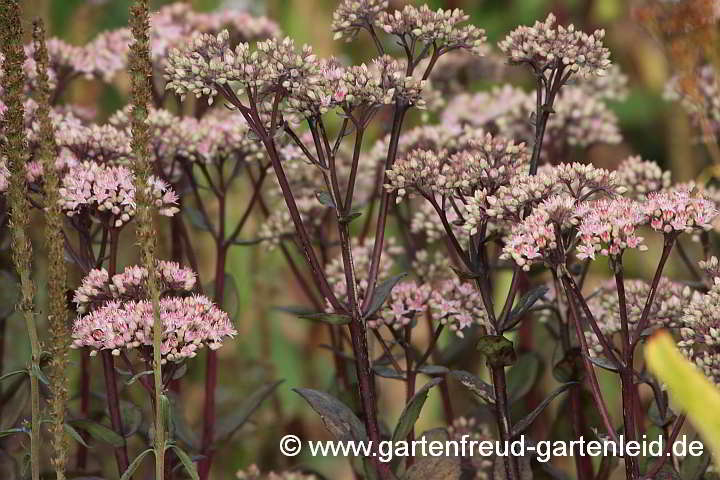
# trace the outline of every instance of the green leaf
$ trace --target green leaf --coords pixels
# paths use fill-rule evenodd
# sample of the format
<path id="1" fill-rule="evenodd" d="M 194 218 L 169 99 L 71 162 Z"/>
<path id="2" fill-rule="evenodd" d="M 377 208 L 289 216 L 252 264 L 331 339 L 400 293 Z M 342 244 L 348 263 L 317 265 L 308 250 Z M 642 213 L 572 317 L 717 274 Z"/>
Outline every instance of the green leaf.
<path id="1" fill-rule="evenodd" d="M 240 429 L 261 405 L 264 400 L 271 395 L 274 391 L 285 380 L 279 380 L 263 386 L 246 398 L 232 414 L 225 418 L 219 420 L 216 426 L 216 433 L 214 439 L 214 443 L 227 442 L 236 431 Z"/>
<path id="2" fill-rule="evenodd" d="M 375 364 L 372 368 L 375 374 L 381 377 L 391 379 L 404 380 L 407 378 L 405 372 L 400 372 L 390 367 L 383 365 L 379 365 Z"/>
<path id="3" fill-rule="evenodd" d="M 180 460 L 184 468 L 191 478 L 193 480 L 199 480 L 199 475 L 196 468 L 188 454 L 176 445 L 170 445 L 169 448 L 175 451 L 176 454 Z"/>
<path id="4" fill-rule="evenodd" d="M 49 385 L 49 380 L 40 367 L 37 363 L 33 363 L 31 367 L 31 375 L 35 377 L 41 382 L 46 385 Z"/>
<path id="5" fill-rule="evenodd" d="M 22 374 L 28 374 L 28 370 L 26 369 L 21 369 L 23 370 L 18 370 L 7 373 L 1 376 L 0 377 L 0 382 L 1 382 L 14 376 Z"/>
<path id="6" fill-rule="evenodd" d="M 120 402 L 120 410 L 123 427 L 123 436 L 127 438 L 135 434 L 141 427 L 143 420 L 141 409 L 136 405 L 128 401 L 122 400 Z"/>
<path id="7" fill-rule="evenodd" d="M 299 315 L 299 318 L 306 319 L 314 322 L 318 322 L 325 323 L 333 325 L 344 325 L 349 324 L 352 320 L 352 318 L 346 315 L 339 314 L 323 313 L 314 313 L 310 314 L 303 314 Z"/>
<path id="8" fill-rule="evenodd" d="M 404 480 L 435 480 L 460 479 L 462 472 L 460 458 L 456 457 L 428 457 L 419 458 L 405 473 L 401 478 Z"/>
<path id="9" fill-rule="evenodd" d="M 172 375 L 171 379 L 174 380 L 178 380 L 182 378 L 187 374 L 188 370 L 188 366 L 186 362 L 184 362 L 176 368 Z"/>
<path id="10" fill-rule="evenodd" d="M 485 355 L 489 364 L 496 366 L 509 366 L 516 362 L 516 355 L 513 343 L 502 335 L 485 335 L 478 340 L 477 349 Z"/>
<path id="11" fill-rule="evenodd" d="M 511 402 L 519 399 L 523 397 L 530 391 L 537 380 L 540 372 L 541 360 L 537 354 L 533 353 L 525 353 L 519 357 L 517 361 L 509 370 L 507 374 L 507 388 L 508 396 Z"/>
<path id="12" fill-rule="evenodd" d="M 315 195 L 319 202 L 323 205 L 330 208 L 337 209 L 337 207 L 332 197 L 329 192 L 325 191 L 315 191 Z"/>
<path id="13" fill-rule="evenodd" d="M 604 357 L 598 357 L 588 356 L 589 360 L 596 366 L 603 369 L 616 373 L 618 373 L 618 369 L 613 362 L 608 359 Z"/>
<path id="14" fill-rule="evenodd" d="M 196 229 L 202 231 L 210 232 L 214 232 L 213 226 L 206 222 L 206 220 L 201 211 L 195 207 L 184 205 L 182 209 L 183 212 L 187 217 L 191 225 Z"/>
<path id="15" fill-rule="evenodd" d="M 64 427 L 64 429 L 68 435 L 69 435 L 79 443 L 84 446 L 88 448 L 91 448 L 85 441 L 77 430 L 69 424 L 65 422 Z"/>
<path id="16" fill-rule="evenodd" d="M 367 311 L 364 315 L 364 318 L 368 318 L 381 308 L 389 296 L 392 290 L 396 284 L 408 276 L 408 273 L 402 273 L 386 280 L 378 284 L 375 290 Z"/>
<path id="17" fill-rule="evenodd" d="M 358 211 L 354 211 L 347 215 L 339 217 L 338 221 L 342 224 L 348 224 L 350 223 L 354 220 L 362 215 L 362 213 Z"/>
<path id="18" fill-rule="evenodd" d="M 687 413 L 688 418 L 700 435 L 710 447 L 714 459 L 720 459 L 720 391 L 689 361 L 680 353 L 672 336 L 665 332 L 659 332 L 650 339 L 645 348 L 645 357 L 650 371 L 666 384 L 671 397 L 678 406 Z"/>
<path id="19" fill-rule="evenodd" d="M 128 387 L 134 383 L 143 376 L 147 375 L 151 375 L 153 374 L 153 370 L 147 370 L 138 373 L 134 375 L 129 379 L 125 381 L 125 383 Z"/>
<path id="20" fill-rule="evenodd" d="M 441 378 L 434 378 L 417 391 L 409 401 L 401 414 L 392 436 L 393 442 L 404 440 L 412 430 L 419 416 L 423 406 L 427 398 L 430 389 L 443 381 Z"/>
<path id="21" fill-rule="evenodd" d="M 120 480 L 130 480 L 135 472 L 139 467 L 145 457 L 149 454 L 154 452 L 153 449 L 148 448 L 139 454 L 130 464 L 125 472 L 121 476 Z"/>
<path id="22" fill-rule="evenodd" d="M 116 447 L 122 447 L 126 442 L 122 436 L 106 426 L 94 421 L 82 419 L 69 421 L 68 424 L 85 431 L 93 438 Z"/>
<path id="23" fill-rule="evenodd" d="M 168 434 L 168 439 L 172 440 L 174 437 L 174 428 L 173 413 L 170 401 L 167 395 L 161 394 L 159 398 L 159 402 L 160 408 L 162 412 L 162 418 L 164 422 L 165 426 L 165 430 Z"/>
<path id="24" fill-rule="evenodd" d="M 458 277 L 461 280 L 465 281 L 470 280 L 474 280 L 482 277 L 482 274 L 478 273 L 469 272 L 464 270 L 453 267 L 451 267 L 454 272 Z"/>
<path id="25" fill-rule="evenodd" d="M 203 232 L 209 232 L 214 233 L 214 229 L 212 225 L 206 221 L 205 217 L 199 209 L 188 205 L 183 205 L 182 211 L 188 219 L 190 223 L 194 228 Z"/>
<path id="26" fill-rule="evenodd" d="M 20 433 L 28 434 L 29 436 L 30 432 L 27 429 L 20 427 L 16 428 L 12 428 L 0 431 L 0 438 L 9 436 Z"/>
<path id="27" fill-rule="evenodd" d="M 449 373 L 449 369 L 442 365 L 422 365 L 417 371 L 424 374 L 431 376 L 438 375 L 443 375 Z"/>
<path id="28" fill-rule="evenodd" d="M 467 371 L 455 370 L 450 372 L 459 382 L 479 398 L 489 404 L 494 404 L 495 402 L 494 390 L 492 386 L 478 377 Z"/>
<path id="29" fill-rule="evenodd" d="M 556 397 L 563 392 L 576 383 L 577 382 L 569 382 L 557 388 L 532 411 L 521 420 L 514 425 L 512 431 L 512 437 L 514 438 L 523 433 L 542 412 L 552 401 Z"/>
<path id="30" fill-rule="evenodd" d="M 363 424 L 352 411 L 346 405 L 327 393 L 315 390 L 303 388 L 294 388 L 293 390 L 305 399 L 316 412 L 320 415 L 321 419 L 328 430 L 338 441 L 362 441 L 366 440 L 367 436 L 365 428 Z"/>
<path id="31" fill-rule="evenodd" d="M 505 328 L 511 326 L 521 319 L 521 318 L 537 301 L 545 296 L 549 289 L 546 285 L 540 285 L 530 290 L 523 295 L 509 314 L 507 319 L 504 324 Z"/>

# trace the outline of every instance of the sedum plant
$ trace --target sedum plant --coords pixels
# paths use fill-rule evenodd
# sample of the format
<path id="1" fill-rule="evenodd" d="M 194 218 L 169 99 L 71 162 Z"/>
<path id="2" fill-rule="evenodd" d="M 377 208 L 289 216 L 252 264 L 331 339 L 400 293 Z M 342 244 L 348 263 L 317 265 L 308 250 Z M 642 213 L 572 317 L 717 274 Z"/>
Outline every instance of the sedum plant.
<path id="1" fill-rule="evenodd" d="M 305 303 L 301 308 L 276 306 L 314 324 L 310 332 L 327 337 L 332 364 L 332 392 L 292 385 L 338 440 L 373 441 L 371 456 L 349 459 L 354 478 L 567 478 L 531 454 L 380 460 L 379 442 L 433 438 L 513 441 L 525 435 L 537 442 L 553 415 L 548 405 L 563 402 L 555 422 L 565 421 L 571 436 L 617 442 L 659 436 L 669 444 L 680 436 L 687 414 L 711 447 L 715 442 L 693 403 L 678 395 L 678 360 L 662 367 L 668 334 L 711 383 L 718 383 L 720 270 L 715 251 L 720 196 L 713 181 L 677 182 L 656 162 L 631 154 L 616 166 L 591 164 L 591 148 L 621 144 L 623 131 L 613 106 L 628 96 L 628 78 L 612 60 L 603 29 L 591 31 L 560 23 L 554 15 L 511 31 L 494 47 L 463 10 L 365 0 L 339 1 L 330 26 L 335 40 L 353 41 L 365 36 L 375 49 L 357 64 L 318 56 L 310 45 L 299 46 L 270 19 L 232 10 L 201 13 L 180 2 L 151 13 L 145 0 L 133 2 L 130 27 L 104 32 L 80 47 L 46 36 L 37 22 L 32 44 L 23 46 L 18 3 L 6 0 L 3 15 L 0 187 L 9 212 L 14 264 L 21 287 L 20 305 L 33 348 L 30 368 L 0 376 L 0 381 L 30 378 L 30 429 L 24 408 L 4 436 L 30 434 L 31 477 L 140 479 L 152 454 L 154 479 L 221 478 L 221 450 L 278 387 L 275 380 L 240 398 L 222 396 L 220 347 L 232 343 L 245 346 L 248 325 L 237 314 L 237 284 L 227 265 L 232 249 L 253 249 L 252 254 L 281 257 Z M 699 471 L 688 479 L 711 478 L 706 456 L 697 465 L 668 453 L 660 458 L 574 458 L 571 474 L 581 480 L 608 479 L 612 473 L 634 480 Z M 711 153 L 717 131 L 716 72 L 710 62 L 700 67 L 694 91 L 677 76 L 668 81 L 666 98 L 680 102 Z M 130 75 L 129 103 L 102 121 L 65 99 L 76 79 L 116 85 L 126 72 Z M 34 304 L 31 237 L 32 209 L 44 213 L 49 261 L 47 314 Z M 271 454 L 236 472 L 237 479 L 324 478 L 305 468 L 273 469 L 290 463 Z M 441 427 L 421 432 L 423 409 L 431 391 L 440 399 Z M 393 426 L 387 409 L 390 382 L 400 383 L 402 413 Z M 196 432 L 186 423 L 182 406 L 199 397 Z M 542 354 L 551 359 L 552 385 L 541 397 Z M 636 278 L 629 258 L 641 258 L 654 269 L 649 278 Z M 671 277 L 668 265 L 676 255 L 693 280 Z M 304 423 L 283 425 L 281 400 L 275 399 L 277 427 L 295 433 Z M 615 411 L 604 377 L 618 383 L 619 411 Z M 79 383 L 72 386 L 66 370 L 77 359 Z M 494 83 L 478 92 L 468 86 L 469 80 Z M 531 90 L 504 80 L 526 76 Z M 112 451 L 115 465 L 90 451 Z M 201 377 L 201 393 L 188 388 Z M 645 352 L 646 339 L 662 328 Z M 48 390 L 41 387 L 49 364 Z"/>

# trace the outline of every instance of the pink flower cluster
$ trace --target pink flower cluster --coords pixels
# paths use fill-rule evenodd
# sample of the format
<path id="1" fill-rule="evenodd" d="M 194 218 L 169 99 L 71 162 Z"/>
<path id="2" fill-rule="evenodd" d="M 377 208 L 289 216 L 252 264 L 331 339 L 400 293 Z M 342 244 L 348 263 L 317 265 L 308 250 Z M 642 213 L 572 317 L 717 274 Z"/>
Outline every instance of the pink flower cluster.
<path id="1" fill-rule="evenodd" d="M 610 64 L 610 51 L 601 43 L 605 35 L 605 30 L 597 30 L 590 35 L 575 29 L 572 24 L 567 27 L 557 25 L 555 16 L 551 13 L 544 22 L 537 21 L 532 27 L 520 26 L 509 34 L 499 45 L 500 49 L 515 63 L 530 63 L 539 71 L 554 65 L 564 67 L 583 76 L 598 75 L 604 75 Z"/>
<path id="2" fill-rule="evenodd" d="M 426 284 L 419 285 L 413 281 L 399 283 L 393 288 L 390 299 L 383 309 L 381 314 L 381 318 L 368 321 L 368 325 L 372 328 L 378 328 L 383 324 L 387 325 L 391 328 L 396 329 L 400 329 L 411 324 L 416 317 L 427 311 L 432 292 L 430 285 Z"/>
<path id="3" fill-rule="evenodd" d="M 60 204 L 68 216 L 73 216 L 83 211 L 98 216 L 106 215 L 110 217 L 112 227 L 119 228 L 128 223 L 135 214 L 136 207 L 135 200 L 135 188 L 133 184 L 133 174 L 128 168 L 121 166 L 107 166 L 88 161 L 70 168 L 67 174 L 63 177 L 60 188 Z M 160 214 L 166 216 L 174 216 L 179 210 L 176 205 L 178 198 L 177 194 L 163 181 L 156 177 L 151 177 L 147 187 L 154 205 Z"/>
<path id="4" fill-rule="evenodd" d="M 718 214 L 715 203 L 701 195 L 694 192 L 691 186 L 684 185 L 670 190 L 649 194 L 644 205 L 644 212 L 649 217 L 651 228 L 664 233 L 692 232 L 694 230 L 708 230 L 712 228 L 711 222 Z"/>
<path id="5" fill-rule="evenodd" d="M 434 290 L 430 305 L 433 318 L 441 323 L 446 325 L 459 337 L 464 337 L 463 329 L 476 324 L 490 328 L 488 316 L 481 298 L 473 284 L 467 282 L 463 282 L 456 277 L 449 280 L 444 281 Z"/>
<path id="6" fill-rule="evenodd" d="M 646 246 L 642 244 L 643 238 L 636 234 L 636 230 L 641 226 L 647 223 L 647 218 L 643 211 L 642 203 L 622 197 L 618 197 L 610 199 L 602 199 L 581 205 L 578 211 L 578 215 L 581 219 L 578 231 L 581 243 L 577 246 L 578 258 L 595 258 L 596 253 L 606 256 L 615 256 L 621 254 L 626 248 L 637 248 L 641 250 L 647 250 Z"/>
<path id="7" fill-rule="evenodd" d="M 83 280 L 80 286 L 75 292 L 73 300 L 79 313 L 83 314 L 110 300 L 135 300 L 148 298 L 147 285 L 148 272 L 146 268 L 139 266 L 129 266 L 120 273 L 114 275 L 110 278 L 108 272 L 104 268 L 91 270 Z M 175 293 L 179 294 L 193 291 L 196 281 L 196 275 L 191 269 L 180 266 L 177 262 L 160 261 L 156 264 L 160 289 L 162 294 Z"/>
<path id="8" fill-rule="evenodd" d="M 534 262 L 543 261 L 555 266 L 563 263 L 565 252 L 558 250 L 563 247 L 556 235 L 577 224 L 576 201 L 572 196 L 565 194 L 552 197 L 542 203 L 531 212 L 517 227 L 513 228 L 503 248 L 502 258 L 514 260 L 517 265 L 527 271 Z"/>
<path id="9" fill-rule="evenodd" d="M 224 338 L 237 334 L 226 313 L 221 310 L 206 297 L 202 296 L 161 298 L 159 306 L 160 314 L 164 329 L 162 348 L 163 363 L 176 362 L 195 357 L 199 349 L 206 346 L 214 350 L 220 347 Z M 153 335 L 154 315 L 152 302 L 145 300 L 138 300 L 124 302 L 113 300 L 87 315 L 77 318 L 73 326 L 73 348 L 90 347 L 95 355 L 100 350 L 111 350 L 113 355 L 119 355 L 122 349 L 130 350 L 145 347 L 153 347 Z"/>

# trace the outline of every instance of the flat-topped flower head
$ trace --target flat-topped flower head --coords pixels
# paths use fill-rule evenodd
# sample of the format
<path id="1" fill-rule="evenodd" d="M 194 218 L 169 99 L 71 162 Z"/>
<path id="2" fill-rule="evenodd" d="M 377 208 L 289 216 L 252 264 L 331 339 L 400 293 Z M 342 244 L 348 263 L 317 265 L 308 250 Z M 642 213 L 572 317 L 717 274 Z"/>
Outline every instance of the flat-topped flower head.
<path id="1" fill-rule="evenodd" d="M 388 0 L 343 0 L 333 13 L 333 19 L 331 27 L 336 40 L 342 39 L 349 42 L 354 39 L 361 29 L 371 29 L 375 22 L 379 14 L 387 9 L 389 4 Z"/>
<path id="2" fill-rule="evenodd" d="M 128 266 L 123 272 L 116 274 L 111 278 L 104 268 L 91 270 L 85 277 L 75 293 L 73 299 L 78 313 L 85 313 L 102 305 L 111 300 L 120 300 L 124 301 L 149 299 L 149 295 L 147 283 L 148 273 L 146 268 L 139 266 Z M 178 295 L 192 291 L 196 282 L 196 275 L 191 269 L 180 266 L 177 262 L 163 261 L 157 261 L 157 268 L 159 288 L 161 295 L 173 294 Z"/>
<path id="3" fill-rule="evenodd" d="M 511 228 L 509 235 L 506 239 L 501 258 L 511 259 L 524 270 L 528 271 L 533 263 L 544 263 L 557 266 L 565 262 L 564 248 L 557 234 L 577 224 L 576 201 L 572 196 L 565 194 L 559 194 L 551 197 L 540 204 L 519 224 Z"/>
<path id="4" fill-rule="evenodd" d="M 716 278 L 720 278 L 720 261 L 717 256 L 712 256 L 707 260 L 703 260 L 698 263 L 699 267 L 708 278 L 714 283 Z"/>
<path id="5" fill-rule="evenodd" d="M 520 115 L 526 115 L 526 106 L 529 94 L 523 90 L 510 84 L 505 84 L 498 86 L 494 86 L 490 90 L 473 93 L 461 93 L 452 97 L 441 115 L 441 122 L 446 125 L 459 126 L 468 125 L 486 130 L 490 132 L 503 132 L 509 118 L 515 118 Z"/>
<path id="6" fill-rule="evenodd" d="M 518 222 L 522 220 L 528 211 L 549 198 L 558 191 L 559 185 L 552 171 L 539 171 L 536 176 L 523 173 L 512 177 L 510 183 L 499 188 L 496 194 L 488 196 L 483 201 L 486 206 L 479 205 L 479 213 L 502 222 Z"/>
<path id="7" fill-rule="evenodd" d="M 610 51 L 603 46 L 604 30 L 596 30 L 591 35 L 578 30 L 572 24 L 567 27 L 556 24 L 556 18 L 551 12 L 544 22 L 537 21 L 532 27 L 521 26 L 512 31 L 504 40 L 499 43 L 499 47 L 509 58 L 512 63 L 527 63 L 533 65 L 537 70 L 542 70 L 546 67 L 564 68 L 581 76 L 604 75 L 610 64 Z"/>
<path id="8" fill-rule="evenodd" d="M 444 281 L 433 291 L 430 303 L 433 319 L 447 326 L 460 337 L 464 337 L 464 329 L 474 325 L 480 325 L 489 328 L 489 320 L 481 298 L 473 284 L 460 281 L 456 276 L 452 279 Z"/>
<path id="9" fill-rule="evenodd" d="M 248 43 L 240 43 L 234 50 L 229 47 L 229 31 L 224 30 L 216 35 L 196 33 L 181 47 L 171 50 L 167 60 L 165 71 L 166 89 L 174 91 L 183 98 L 187 93 L 199 98 L 205 94 L 210 102 L 218 93 L 218 89 L 231 81 L 246 82 L 253 76 L 259 73 L 256 66 L 251 63 Z"/>
<path id="10" fill-rule="evenodd" d="M 580 221 L 578 232 L 581 241 L 577 247 L 577 256 L 581 259 L 589 258 L 594 259 L 596 254 L 607 256 L 615 256 L 619 255 L 628 248 L 636 248 L 643 251 L 648 249 L 642 242 L 643 238 L 637 235 L 636 229 L 647 223 L 647 217 L 643 204 L 628 198 L 620 197 L 609 199 L 602 199 L 581 204 L 576 211 Z"/>
<path id="11" fill-rule="evenodd" d="M 452 187 L 450 178 L 451 172 L 445 159 L 446 153 L 442 151 L 438 152 L 427 150 L 413 150 L 404 157 L 397 160 L 391 169 L 386 171 L 388 182 L 384 187 L 389 191 L 396 191 L 398 204 L 407 195 L 418 193 L 423 196 L 432 196 L 437 193 L 442 194 Z"/>
<path id="12" fill-rule="evenodd" d="M 105 164 L 121 164 L 129 163 L 131 151 L 129 131 L 122 129 L 110 124 L 102 125 L 84 125 L 74 121 L 62 121 L 56 129 L 56 141 L 58 145 L 70 151 L 78 159 L 85 161 L 92 161 Z"/>
<path id="13" fill-rule="evenodd" d="M 720 279 L 716 279 L 708 292 L 697 297 L 685 308 L 685 314 L 682 318 L 681 340 L 678 345 L 688 358 L 712 381 L 716 384 L 720 384 Z"/>
<path id="14" fill-rule="evenodd" d="M 403 102 L 407 105 L 412 105 L 418 108 L 424 108 L 425 104 L 423 97 L 423 90 L 427 82 L 412 76 L 408 76 L 406 72 L 405 62 L 396 59 L 388 55 L 384 55 L 373 60 L 373 66 L 379 73 L 382 88 L 385 92 L 385 98 Z M 382 103 L 390 103 L 386 101 Z"/>
<path id="15" fill-rule="evenodd" d="M 211 34 L 216 34 L 223 30 L 229 30 L 229 41 L 231 46 L 244 42 L 256 41 L 278 36 L 280 32 L 278 25 L 265 17 L 256 17 L 240 9 L 229 8 L 208 12 L 194 12 L 189 4 L 177 2 L 162 7 L 150 15 L 150 43 L 152 60 L 156 63 L 160 63 L 166 56 L 169 50 L 182 44 L 195 32 Z"/>
<path id="16" fill-rule="evenodd" d="M 682 318 L 690 303 L 700 298 L 701 294 L 687 286 L 662 276 L 659 282 L 655 297 L 648 314 L 648 328 L 652 329 L 665 328 L 672 329 L 679 328 L 682 324 Z M 588 299 L 588 305 L 601 331 L 608 339 L 622 331 L 619 301 L 615 280 L 608 280 Z M 634 329 L 640 320 L 650 291 L 650 284 L 644 280 L 634 279 L 624 280 L 626 305 L 630 330 Z M 603 349 L 598 338 L 592 330 L 586 330 L 585 334 L 590 348 L 590 354 L 594 356 L 602 354 Z"/>
<path id="17" fill-rule="evenodd" d="M 662 191 L 669 188 L 671 184 L 671 172 L 662 170 L 658 164 L 652 161 L 644 160 L 639 156 L 630 156 L 621 163 L 616 170 L 618 182 L 626 188 L 625 195 L 636 200 L 642 200 L 646 198 L 649 193 Z"/>
<path id="18" fill-rule="evenodd" d="M 359 105 L 364 104 L 369 106 L 390 104 L 393 100 L 394 93 L 393 86 L 383 83 L 380 70 L 373 65 L 371 69 L 364 63 L 358 66 L 351 66 L 343 69 L 338 86 L 333 89 L 333 101 L 340 105 L 350 108 Z"/>
<path id="19" fill-rule="evenodd" d="M 159 302 L 160 317 L 164 328 L 161 351 L 163 363 L 176 362 L 195 357 L 200 349 L 206 346 L 214 350 L 219 348 L 225 338 L 234 336 L 236 332 L 227 315 L 206 297 L 202 296 L 164 297 Z M 113 355 L 119 355 L 122 350 L 151 349 L 153 344 L 153 328 L 154 318 L 153 303 L 147 300 L 122 302 L 113 300 L 98 309 L 76 319 L 73 325 L 73 348 L 87 347 L 93 350 L 91 355 L 103 350 L 110 350 Z"/>
<path id="20" fill-rule="evenodd" d="M 562 187 L 563 191 L 574 198 L 579 201 L 583 201 L 597 194 L 603 194 L 610 195 L 624 192 L 624 189 L 617 177 L 616 172 L 611 172 L 605 169 L 595 167 L 589 164 L 575 163 L 563 163 L 556 166 L 547 167 L 552 169 L 552 174 L 557 180 Z"/>
<path id="21" fill-rule="evenodd" d="M 368 321 L 368 325 L 372 328 L 378 328 L 383 325 L 387 325 L 390 328 L 398 330 L 410 325 L 418 316 L 422 315 L 428 310 L 432 289 L 429 284 L 423 284 L 419 285 L 414 281 L 409 281 L 400 283 L 393 288 L 389 300 L 379 313 L 381 318 Z"/>
<path id="22" fill-rule="evenodd" d="M 701 194 L 692 190 L 691 186 L 684 185 L 673 189 L 649 194 L 644 205 L 644 211 L 650 220 L 650 226 L 657 231 L 667 234 L 708 230 L 712 229 L 712 221 L 719 214 L 714 202 L 706 198 Z"/>
<path id="23" fill-rule="evenodd" d="M 397 10 L 391 13 L 383 11 L 377 17 L 376 23 L 380 29 L 389 34 L 397 36 L 404 42 L 409 38 L 430 45 L 443 52 L 456 49 L 465 49 L 477 55 L 485 54 L 484 44 L 486 39 L 484 30 L 471 25 L 460 26 L 470 18 L 461 9 L 447 10 L 440 9 L 433 11 L 426 4 L 419 7 L 411 5 L 405 5 L 402 10 Z"/>
<path id="24" fill-rule="evenodd" d="M 714 65 L 710 64 L 702 66 L 692 73 L 675 76 L 669 81 L 665 91 L 665 99 L 678 101 L 690 116 L 695 125 L 701 126 L 706 120 L 714 133 L 720 132 L 720 78 Z"/>
<path id="25" fill-rule="evenodd" d="M 120 228 L 129 222 L 136 213 L 135 190 L 132 171 L 123 166 L 107 166 L 92 162 L 84 162 L 76 166 L 71 167 L 63 178 L 59 189 L 60 197 L 59 202 L 66 215 L 71 217 L 85 211 L 95 217 L 108 217 L 111 227 Z M 147 188 L 154 206 L 162 216 L 174 216 L 179 210 L 176 205 L 178 200 L 177 195 L 168 184 L 156 177 L 151 176 Z"/>
<path id="26" fill-rule="evenodd" d="M 618 144 L 622 138 L 620 131 L 618 118 L 615 114 L 600 97 L 590 94 L 583 88 L 568 85 L 562 89 L 553 106 L 554 114 L 550 116 L 547 127 L 546 138 L 548 148 L 553 152 L 562 152 L 569 148 L 585 148 L 598 144 Z M 528 112 L 535 111 L 535 99 L 529 100 L 526 107 Z"/>
<path id="27" fill-rule="evenodd" d="M 497 136 L 493 137 L 489 132 L 483 139 L 471 141 L 468 149 L 457 153 L 450 158 L 448 162 L 452 175 L 453 187 L 470 194 L 477 189 L 481 189 L 490 194 L 495 193 L 499 187 L 509 184 L 511 178 L 522 168 L 529 164 L 529 154 L 524 143 L 517 144 L 513 141 Z"/>

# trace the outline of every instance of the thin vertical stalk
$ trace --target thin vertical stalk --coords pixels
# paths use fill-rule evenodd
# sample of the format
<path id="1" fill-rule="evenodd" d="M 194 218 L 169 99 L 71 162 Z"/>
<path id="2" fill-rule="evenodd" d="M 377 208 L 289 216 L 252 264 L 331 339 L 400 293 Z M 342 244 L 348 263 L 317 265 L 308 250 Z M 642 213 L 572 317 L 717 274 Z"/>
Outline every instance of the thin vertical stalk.
<path id="1" fill-rule="evenodd" d="M 59 202 L 59 177 L 55 168 L 56 146 L 53 127 L 50 117 L 50 93 L 47 70 L 48 64 L 48 53 L 45 42 L 45 32 L 42 20 L 36 19 L 33 26 L 34 55 L 37 73 L 37 98 L 38 102 L 37 115 L 40 125 L 40 138 L 37 156 L 44 168 L 45 197 L 47 206 L 45 212 L 49 261 L 48 285 L 49 301 L 48 323 L 50 336 L 51 372 L 50 380 L 51 398 L 51 426 L 53 455 L 51 460 L 58 480 L 64 480 L 67 461 L 67 445 L 64 425 L 65 421 L 65 406 L 68 400 L 68 354 L 71 336 L 68 326 L 68 313 L 65 294 L 67 275 L 64 256 L 63 217 Z"/>
<path id="2" fill-rule="evenodd" d="M 148 196 L 147 187 L 151 172 L 149 157 L 150 136 L 146 124 L 151 97 L 152 69 L 149 50 L 149 23 L 148 0 L 135 0 L 130 12 L 131 24 L 134 41 L 131 47 L 130 62 L 132 101 L 131 145 L 134 159 L 133 166 L 134 171 L 137 209 L 136 220 L 137 224 L 136 231 L 141 253 L 141 262 L 148 272 L 148 285 L 153 308 L 154 319 L 153 326 L 153 362 L 154 403 L 155 415 L 153 448 L 155 461 L 155 480 L 163 480 L 165 471 L 165 422 L 163 411 L 164 388 L 162 378 L 162 364 L 161 351 L 164 328 L 159 309 L 160 294 L 157 283 L 155 255 L 156 245 L 156 234 L 153 222 L 151 207 L 152 203 Z"/>
<path id="3" fill-rule="evenodd" d="M 508 400 L 507 395 L 507 384 L 505 371 L 503 365 L 489 365 L 495 397 L 496 416 L 498 425 L 498 434 L 503 445 L 508 445 L 511 438 L 511 429 Z M 519 468 L 517 458 L 511 455 L 504 455 L 503 460 L 507 479 L 520 479 Z"/>
<path id="4" fill-rule="evenodd" d="M 639 321 L 634 334 L 634 338 L 632 344 L 632 349 L 636 346 L 642 336 L 643 331 L 647 328 L 649 320 L 649 314 L 656 295 L 659 282 L 666 263 L 677 238 L 677 233 L 665 234 L 664 245 L 660 260 L 652 281 L 649 293 Z"/>
<path id="5" fill-rule="evenodd" d="M 604 401 L 593 365 L 589 357 L 589 351 L 586 338 L 580 322 L 580 315 L 577 309 L 569 277 L 563 276 L 561 280 L 565 294 L 567 299 L 571 317 L 575 326 L 576 333 L 581 349 L 581 353 L 585 369 L 589 379 L 592 394 L 608 434 L 613 441 L 617 441 L 617 437 L 606 405 Z M 583 302 L 582 297 L 576 301 Z"/>
<path id="6" fill-rule="evenodd" d="M 117 388 L 116 373 L 113 356 L 111 352 L 104 349 L 101 353 L 106 390 L 106 394 L 112 429 L 124 439 L 123 432 L 124 431 L 119 404 L 119 396 Z M 109 260 L 108 273 L 110 279 L 117 273 L 117 259 L 119 243 L 119 231 L 115 228 L 111 228 L 109 236 Z M 123 445 L 115 448 L 115 455 L 118 468 L 120 475 L 129 467 L 129 460 L 126 443 L 123 440 Z"/>
<path id="7" fill-rule="evenodd" d="M 107 400 L 112 429 L 123 438 L 123 445 L 115 448 L 114 452 L 118 469 L 120 475 L 127 470 L 129 464 L 129 460 L 126 443 L 124 442 L 122 418 L 119 407 L 119 397 L 117 387 L 115 372 L 114 359 L 112 353 L 106 349 L 101 352 L 106 389 Z"/>
<path id="8" fill-rule="evenodd" d="M 382 188 L 380 203 L 375 233 L 376 237 L 371 259 L 367 290 L 362 307 L 363 312 L 367 309 L 373 296 L 377 280 L 384 241 L 385 228 L 389 209 L 390 198 L 390 194 L 386 189 Z M 400 135 L 404 118 L 407 111 L 407 107 L 403 105 L 396 105 L 393 118 L 393 122 L 389 146 L 385 164 L 385 171 L 391 168 L 394 164 L 397 153 Z M 384 180 L 386 174 L 383 172 L 380 178 Z"/>
<path id="9" fill-rule="evenodd" d="M 90 409 L 90 358 L 89 349 L 86 347 L 81 349 L 80 353 L 81 357 L 80 399 L 80 408 L 81 418 L 88 418 Z M 88 448 L 81 444 L 78 448 L 77 453 L 76 468 L 82 472 L 87 468 L 87 460 Z M 86 441 L 88 437 L 86 433 L 80 433 Z"/>
<path id="10" fill-rule="evenodd" d="M 33 480 L 40 480 L 40 431 L 41 419 L 39 382 L 38 377 L 40 366 L 41 349 L 34 313 L 34 288 L 31 277 L 32 261 L 32 244 L 28 233 L 30 205 L 27 196 L 25 174 L 27 158 L 27 141 L 24 128 L 24 117 L 23 94 L 26 82 L 23 67 L 25 56 L 22 42 L 23 36 L 19 3 L 12 0 L 0 0 L 0 50 L 4 57 L 5 76 L 3 80 L 4 94 L 1 99 L 7 108 L 3 120 L 6 140 L 1 153 L 6 157 L 10 176 L 8 192 L 11 222 L 12 258 L 20 280 L 21 294 L 17 308 L 21 312 L 25 322 L 31 347 L 31 373 L 30 377 L 31 395 L 31 475 Z"/>
<path id="11" fill-rule="evenodd" d="M 622 347 L 623 365 L 620 371 L 624 430 L 628 441 L 637 441 L 637 428 L 635 416 L 635 390 L 633 366 L 633 353 L 631 342 L 624 284 L 624 276 L 621 254 L 610 259 L 614 273 L 619 304 L 619 311 L 621 322 Z M 626 475 L 628 479 L 639 478 L 639 467 L 636 457 L 626 454 L 625 461 Z"/>

